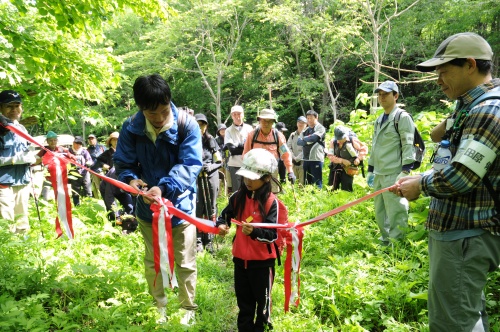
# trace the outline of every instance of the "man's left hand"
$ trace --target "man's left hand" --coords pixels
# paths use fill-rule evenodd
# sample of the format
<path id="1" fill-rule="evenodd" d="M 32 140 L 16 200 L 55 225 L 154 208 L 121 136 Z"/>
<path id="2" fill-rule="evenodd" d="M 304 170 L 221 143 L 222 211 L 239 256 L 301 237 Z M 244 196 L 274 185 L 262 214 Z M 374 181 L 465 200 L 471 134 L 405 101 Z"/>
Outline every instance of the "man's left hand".
<path id="1" fill-rule="evenodd" d="M 419 174 L 414 176 L 406 176 L 396 181 L 395 185 L 391 187 L 390 191 L 400 197 L 404 197 L 410 201 L 415 200 L 420 196 L 420 182 L 422 177 Z"/>
<path id="2" fill-rule="evenodd" d="M 160 188 L 156 186 L 153 187 L 144 193 L 145 194 L 143 197 L 144 201 L 146 204 L 150 204 L 156 201 L 156 199 L 160 198 L 162 197 L 162 193 Z"/>

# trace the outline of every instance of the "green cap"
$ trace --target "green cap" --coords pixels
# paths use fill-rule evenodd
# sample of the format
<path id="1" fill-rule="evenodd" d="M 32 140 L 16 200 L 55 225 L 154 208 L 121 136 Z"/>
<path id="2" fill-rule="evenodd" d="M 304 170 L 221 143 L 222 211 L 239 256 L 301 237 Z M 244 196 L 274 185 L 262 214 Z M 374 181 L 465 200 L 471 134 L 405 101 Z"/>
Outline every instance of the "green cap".
<path id="1" fill-rule="evenodd" d="M 57 134 L 56 133 L 52 131 L 48 131 L 46 137 L 46 139 L 57 138 Z"/>

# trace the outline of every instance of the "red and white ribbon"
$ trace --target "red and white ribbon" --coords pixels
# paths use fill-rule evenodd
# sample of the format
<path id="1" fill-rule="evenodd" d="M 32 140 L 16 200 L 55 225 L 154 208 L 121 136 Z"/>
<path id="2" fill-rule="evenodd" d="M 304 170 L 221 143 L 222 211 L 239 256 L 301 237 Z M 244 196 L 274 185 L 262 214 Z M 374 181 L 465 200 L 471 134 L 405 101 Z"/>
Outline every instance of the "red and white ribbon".
<path id="1" fill-rule="evenodd" d="M 155 282 L 159 272 L 161 271 L 163 286 L 173 288 L 178 286 L 174 270 L 174 251 L 171 220 L 171 215 L 169 215 L 169 209 L 173 207 L 171 202 L 163 198 L 162 200 L 158 200 L 156 204 L 151 204 L 151 209 L 153 212 L 153 220 L 152 224 L 153 234 L 153 241 L 154 263 L 156 275 Z"/>
<path id="2" fill-rule="evenodd" d="M 61 222 L 65 231 L 65 232 L 69 239 L 73 239 L 74 235 L 72 221 L 72 214 L 70 196 L 68 190 L 68 185 L 67 170 L 66 166 L 67 162 L 65 162 L 63 158 L 57 158 L 53 152 L 49 151 L 42 157 L 42 163 L 47 166 L 50 176 L 50 180 L 53 186 L 58 215 L 55 222 L 56 226 L 56 232 L 59 238 L 63 233 L 61 227 Z"/>

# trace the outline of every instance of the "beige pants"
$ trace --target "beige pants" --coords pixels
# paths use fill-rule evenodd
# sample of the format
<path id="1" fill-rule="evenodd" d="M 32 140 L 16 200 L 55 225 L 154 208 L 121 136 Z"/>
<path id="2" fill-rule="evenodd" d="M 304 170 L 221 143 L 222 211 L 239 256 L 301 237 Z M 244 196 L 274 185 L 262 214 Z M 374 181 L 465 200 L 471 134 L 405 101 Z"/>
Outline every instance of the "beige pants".
<path id="1" fill-rule="evenodd" d="M 179 286 L 178 297 L 181 307 L 187 310 L 196 310 L 198 305 L 194 303 L 197 277 L 196 256 L 196 227 L 188 222 L 185 222 L 177 226 L 172 229 L 174 244 L 175 270 Z M 154 266 L 154 260 L 152 224 L 137 218 L 140 230 L 143 236 L 145 244 L 145 255 L 144 259 L 145 269 L 145 276 L 148 283 L 150 293 L 153 297 L 158 308 L 166 306 L 167 300 L 162 280 L 161 270 L 156 278 Z"/>
<path id="2" fill-rule="evenodd" d="M 30 189 L 28 185 L 22 185 L 20 186 L 15 186 L 3 188 L 0 188 L 0 218 L 7 220 L 12 221 L 10 228 L 11 232 L 16 233 L 20 233 L 28 231 L 30 228 L 28 216 L 28 212 Z"/>

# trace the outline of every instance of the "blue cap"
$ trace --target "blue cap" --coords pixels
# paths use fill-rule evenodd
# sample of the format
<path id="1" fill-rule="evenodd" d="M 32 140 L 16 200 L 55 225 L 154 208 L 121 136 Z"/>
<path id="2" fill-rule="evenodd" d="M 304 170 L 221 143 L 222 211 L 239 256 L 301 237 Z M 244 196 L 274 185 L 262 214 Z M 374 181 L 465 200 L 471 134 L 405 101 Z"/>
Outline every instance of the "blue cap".
<path id="1" fill-rule="evenodd" d="M 300 122 L 307 123 L 307 119 L 303 116 L 299 116 L 297 120 L 297 122 Z"/>
<path id="2" fill-rule="evenodd" d="M 384 81 L 374 92 L 376 93 L 382 90 L 386 92 L 390 92 L 395 91 L 393 92 L 399 93 L 399 91 L 398 87 L 396 83 L 392 81 Z"/>

